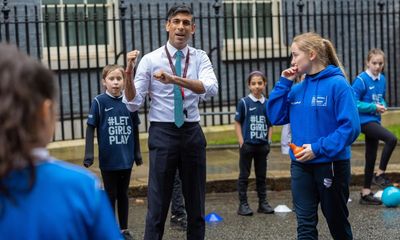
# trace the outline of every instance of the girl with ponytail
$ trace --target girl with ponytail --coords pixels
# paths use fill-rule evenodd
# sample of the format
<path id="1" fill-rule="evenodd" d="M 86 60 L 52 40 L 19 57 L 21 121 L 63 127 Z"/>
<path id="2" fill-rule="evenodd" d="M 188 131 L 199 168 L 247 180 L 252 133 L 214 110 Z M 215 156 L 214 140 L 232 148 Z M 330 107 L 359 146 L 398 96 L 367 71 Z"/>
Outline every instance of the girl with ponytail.
<path id="1" fill-rule="evenodd" d="M 292 143 L 303 148 L 299 153 L 289 152 L 291 159 L 291 188 L 298 225 L 297 229 L 298 239 L 318 239 L 317 225 L 318 221 L 318 205 L 320 204 L 333 239 L 352 239 L 352 232 L 348 217 L 347 201 L 349 197 L 350 165 L 350 146 L 360 133 L 360 124 L 353 92 L 347 80 L 341 63 L 331 42 L 317 34 L 309 32 L 296 36 L 293 40 L 291 47 L 292 56 L 291 67 L 283 71 L 279 80 L 272 91 L 268 103 L 268 115 L 273 125 L 291 124 L 292 136 Z M 305 79 L 292 87 L 294 79 L 305 73 Z"/>

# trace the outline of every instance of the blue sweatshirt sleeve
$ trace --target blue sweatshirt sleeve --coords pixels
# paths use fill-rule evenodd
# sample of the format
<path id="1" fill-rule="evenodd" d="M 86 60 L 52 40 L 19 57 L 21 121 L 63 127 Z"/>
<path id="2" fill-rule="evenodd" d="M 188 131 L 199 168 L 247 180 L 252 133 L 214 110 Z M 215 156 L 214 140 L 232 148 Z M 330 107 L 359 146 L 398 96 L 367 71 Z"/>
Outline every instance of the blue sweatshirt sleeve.
<path id="1" fill-rule="evenodd" d="M 370 103 L 362 101 L 357 101 L 357 108 L 359 112 L 366 113 L 375 113 L 377 108 L 375 103 Z"/>
<path id="2" fill-rule="evenodd" d="M 288 99 L 290 90 L 292 85 L 293 85 L 293 81 L 291 81 L 281 76 L 280 79 L 276 84 L 274 88 L 271 92 L 267 105 L 267 114 L 270 121 L 273 125 L 283 125 L 289 123 L 289 108 L 290 104 Z"/>
<path id="3" fill-rule="evenodd" d="M 335 103 L 336 120 L 339 124 L 338 128 L 333 132 L 327 136 L 321 138 L 316 142 L 311 144 L 314 153 L 316 157 L 323 155 L 332 158 L 336 156 L 336 155 L 354 142 L 360 133 L 360 122 L 358 113 L 352 89 L 349 87 L 344 89 L 337 95 Z"/>
<path id="4" fill-rule="evenodd" d="M 383 99 L 381 99 L 381 104 L 386 108 L 387 108 L 387 104 L 385 100 Z"/>
<path id="5" fill-rule="evenodd" d="M 380 99 L 380 103 L 386 108 L 387 108 L 387 104 L 385 100 L 386 94 L 386 80 L 384 76 L 382 77 L 384 78 L 382 78 L 384 82 L 383 81 L 383 85 L 382 89 L 383 89 L 382 99 Z"/>
<path id="6" fill-rule="evenodd" d="M 373 103 L 361 101 L 362 98 L 365 93 L 366 89 L 365 83 L 359 78 L 361 77 L 357 77 L 354 81 L 353 85 L 352 86 L 354 93 L 357 105 L 357 108 L 359 112 L 366 113 L 375 113 L 376 111 L 376 105 Z"/>

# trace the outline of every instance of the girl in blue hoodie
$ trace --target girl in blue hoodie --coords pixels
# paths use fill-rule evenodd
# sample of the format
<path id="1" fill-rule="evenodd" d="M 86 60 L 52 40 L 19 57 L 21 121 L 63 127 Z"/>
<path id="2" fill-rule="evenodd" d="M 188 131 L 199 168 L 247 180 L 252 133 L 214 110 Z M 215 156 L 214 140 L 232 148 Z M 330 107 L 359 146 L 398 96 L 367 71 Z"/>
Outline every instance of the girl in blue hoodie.
<path id="1" fill-rule="evenodd" d="M 368 69 L 357 76 L 353 83 L 353 87 L 359 112 L 361 126 L 361 130 L 365 135 L 365 165 L 364 184 L 359 202 L 360 204 L 373 205 L 380 205 L 381 201 L 371 192 L 371 182 L 372 182 L 383 188 L 392 184 L 385 175 L 385 171 L 390 158 L 398 139 L 390 132 L 381 125 L 381 114 L 386 111 L 385 93 L 386 87 L 385 77 L 382 73 L 384 66 L 384 62 L 385 56 L 383 51 L 379 49 L 371 49 L 368 54 L 366 64 Z M 385 145 L 382 152 L 381 159 L 377 173 L 374 176 L 374 169 L 377 153 L 379 140 L 385 141 Z"/>
<path id="2" fill-rule="evenodd" d="M 329 227 L 333 239 L 352 239 L 352 232 L 348 217 L 347 203 L 349 195 L 351 145 L 360 133 L 360 124 L 353 92 L 346 78 L 341 64 L 331 42 L 315 33 L 305 33 L 295 37 L 291 46 L 292 56 L 292 67 L 283 71 L 280 79 L 271 93 L 268 103 L 268 115 L 272 124 L 276 125 L 291 124 L 292 136 L 292 143 L 304 149 L 296 154 L 290 151 L 291 161 L 291 187 L 294 205 L 296 212 L 298 225 L 297 229 L 298 239 L 318 239 L 317 225 L 318 221 L 318 204 L 321 204 L 321 208 Z M 294 78 L 305 73 L 304 81 L 292 87 Z"/>

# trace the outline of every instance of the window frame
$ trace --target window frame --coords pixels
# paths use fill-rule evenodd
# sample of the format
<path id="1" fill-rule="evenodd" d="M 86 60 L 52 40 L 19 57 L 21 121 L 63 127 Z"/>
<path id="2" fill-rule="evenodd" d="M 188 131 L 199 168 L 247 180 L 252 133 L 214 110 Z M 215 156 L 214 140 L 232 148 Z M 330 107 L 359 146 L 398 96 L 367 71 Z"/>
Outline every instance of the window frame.
<path id="1" fill-rule="evenodd" d="M 258 59 L 265 59 L 279 56 L 282 57 L 287 57 L 287 47 L 283 41 L 283 33 L 282 29 L 283 25 L 279 23 L 280 19 L 278 17 L 282 11 L 282 5 L 277 3 L 282 1 L 280 0 L 224 0 L 223 4 L 233 4 L 234 9 L 233 11 L 234 15 L 232 21 L 234 24 L 235 36 L 232 38 L 226 38 L 226 33 L 223 42 L 223 46 L 221 54 L 223 60 L 226 61 L 245 60 L 257 58 Z M 258 14 L 257 16 L 256 4 L 261 3 L 271 3 L 271 10 L 272 26 L 280 26 L 281 30 L 276 27 L 271 28 L 271 36 L 277 36 L 275 37 L 258 37 L 257 32 L 257 25 L 252 23 L 257 21 Z M 252 4 L 252 18 L 251 22 L 253 29 L 253 36 L 249 38 L 245 37 L 240 38 L 237 33 L 240 25 L 240 19 L 238 19 L 236 13 L 238 4 L 246 4 L 248 3 Z M 277 37 L 280 33 L 282 37 Z M 253 46 L 258 46 L 258 49 L 257 49 Z"/>
<path id="2" fill-rule="evenodd" d="M 107 62 L 115 62 L 115 52 L 119 52 L 121 48 L 120 37 L 121 39 L 120 32 L 119 21 L 115 21 L 115 29 L 112 20 L 113 12 L 113 4 L 115 11 L 114 15 L 117 20 L 119 15 L 118 9 L 119 0 L 107 0 L 105 4 L 107 13 L 107 17 L 106 22 L 107 26 L 108 44 L 89 44 L 69 46 L 63 44 L 59 46 L 51 46 L 49 47 L 45 45 L 45 36 L 44 29 L 46 23 L 44 17 L 45 5 L 54 9 L 55 5 L 60 11 L 60 17 L 59 21 L 64 21 L 64 13 L 65 7 L 73 9 L 76 4 L 77 8 L 87 6 L 85 7 L 103 6 L 103 4 L 86 3 L 74 4 L 62 3 L 67 0 L 58 0 L 61 4 L 41 4 L 41 15 L 43 26 L 41 30 L 41 40 L 42 56 L 41 60 L 43 64 L 54 69 L 62 70 L 69 69 L 73 69 L 103 66 L 107 64 Z M 66 43 L 66 36 L 65 24 L 61 24 L 60 37 L 60 43 Z M 82 0 L 82 2 L 87 2 L 87 0 Z M 109 59 L 105 59 L 107 55 Z M 78 67 L 78 59 L 80 59 Z M 114 40 L 114 34 L 116 42 Z"/>

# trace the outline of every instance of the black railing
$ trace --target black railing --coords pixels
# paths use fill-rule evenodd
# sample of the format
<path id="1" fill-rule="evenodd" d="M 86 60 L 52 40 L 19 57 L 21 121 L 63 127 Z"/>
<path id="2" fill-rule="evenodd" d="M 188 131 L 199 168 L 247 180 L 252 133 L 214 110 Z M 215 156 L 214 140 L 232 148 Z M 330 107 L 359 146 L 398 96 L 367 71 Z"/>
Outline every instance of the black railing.
<path id="1" fill-rule="evenodd" d="M 265 72 L 268 79 L 267 95 L 278 78 L 282 69 L 286 68 L 290 62 L 290 42 L 295 35 L 307 31 L 314 31 L 332 40 L 351 82 L 364 68 L 365 58 L 369 49 L 375 47 L 381 48 L 386 52 L 387 102 L 391 108 L 400 108 L 400 100 L 397 79 L 400 73 L 397 65 L 400 61 L 400 0 L 379 1 L 375 0 L 359 1 L 344 0 L 328 1 L 314 1 L 288 0 L 245 3 L 226 1 L 212 1 L 202 0 L 191 4 L 195 14 L 196 32 L 190 45 L 206 50 L 212 62 L 219 82 L 219 94 L 208 101 L 200 103 L 203 126 L 228 124 L 232 123 L 237 101 L 248 92 L 245 80 L 248 73 L 257 69 Z M 132 1 L 118 1 L 118 4 L 80 4 L 15 6 L 4 0 L 0 15 L 0 41 L 14 43 L 31 55 L 39 59 L 56 73 L 61 91 L 59 102 L 60 106 L 59 125 L 55 140 L 62 140 L 83 138 L 87 114 L 93 97 L 102 92 L 101 79 L 101 69 L 108 63 L 126 64 L 126 51 L 138 48 L 144 55 L 166 43 L 168 37 L 164 27 L 166 12 L 172 3 L 131 3 Z M 147 131 L 147 116 L 149 104 L 147 100 L 140 112 L 142 120 L 141 131 Z"/>

